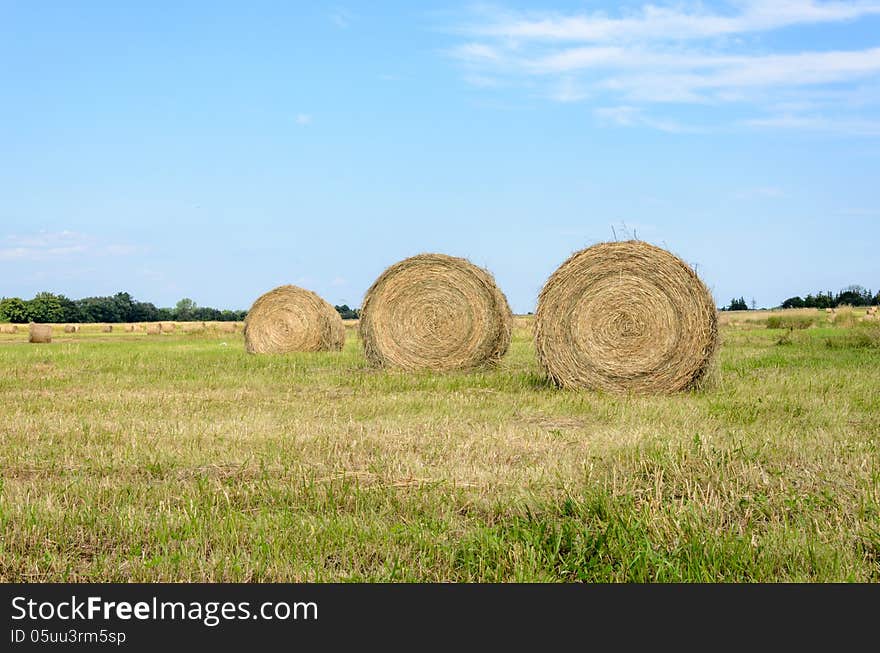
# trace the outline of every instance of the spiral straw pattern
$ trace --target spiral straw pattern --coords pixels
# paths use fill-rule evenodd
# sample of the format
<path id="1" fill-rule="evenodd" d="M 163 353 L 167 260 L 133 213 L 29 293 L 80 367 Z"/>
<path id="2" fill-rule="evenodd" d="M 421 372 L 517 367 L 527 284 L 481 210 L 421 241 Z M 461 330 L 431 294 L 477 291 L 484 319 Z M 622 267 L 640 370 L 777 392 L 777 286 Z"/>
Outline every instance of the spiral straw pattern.
<path id="1" fill-rule="evenodd" d="M 375 366 L 413 371 L 418 370 L 446 371 L 468 369 L 494 363 L 502 358 L 510 344 L 512 315 L 506 298 L 497 287 L 491 274 L 466 260 L 441 254 L 422 254 L 402 261 L 388 268 L 369 289 L 362 306 L 359 328 L 367 359 Z"/>
<path id="2" fill-rule="evenodd" d="M 250 353 L 277 354 L 292 352 L 337 351 L 342 349 L 345 339 L 344 324 L 335 308 L 311 291 L 291 285 L 284 285 L 265 293 L 256 300 L 247 315 L 244 328 L 246 350 Z"/>
<path id="3" fill-rule="evenodd" d="M 535 322 L 535 340 L 539 361 L 548 375 L 559 387 L 590 388 L 616 392 L 653 393 L 670 393 L 690 388 L 705 375 L 715 354 L 718 337 L 716 307 L 710 292 L 690 267 L 668 251 L 640 241 L 601 243 L 576 253 L 551 276 L 540 295 Z"/>

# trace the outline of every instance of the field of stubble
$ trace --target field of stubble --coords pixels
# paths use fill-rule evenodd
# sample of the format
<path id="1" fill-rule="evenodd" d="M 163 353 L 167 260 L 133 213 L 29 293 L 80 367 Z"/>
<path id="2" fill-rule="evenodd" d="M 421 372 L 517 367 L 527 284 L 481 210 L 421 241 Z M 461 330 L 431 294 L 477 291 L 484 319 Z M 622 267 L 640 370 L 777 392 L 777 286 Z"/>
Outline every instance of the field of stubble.
<path id="1" fill-rule="evenodd" d="M 26 334 L 0 335 L 0 581 L 880 581 L 880 348 L 858 328 L 825 324 L 792 331 L 765 328 L 767 323 L 725 320 L 718 366 L 706 388 L 672 397 L 635 397 L 557 390 L 547 385 L 537 367 L 527 318 L 519 318 L 511 351 L 498 369 L 466 374 L 402 374 L 369 370 L 353 328 L 343 353 L 256 357 L 245 354 L 240 333 L 104 334 L 88 327 L 76 335 L 59 332 L 51 345 L 28 345 Z"/>

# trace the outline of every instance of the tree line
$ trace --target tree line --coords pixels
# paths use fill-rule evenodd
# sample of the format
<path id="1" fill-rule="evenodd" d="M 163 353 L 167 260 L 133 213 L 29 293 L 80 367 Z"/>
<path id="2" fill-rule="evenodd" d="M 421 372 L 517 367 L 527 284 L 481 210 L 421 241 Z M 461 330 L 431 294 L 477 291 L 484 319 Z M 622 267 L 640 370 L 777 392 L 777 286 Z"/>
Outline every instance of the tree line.
<path id="1" fill-rule="evenodd" d="M 224 310 L 199 306 L 191 299 L 183 298 L 172 308 L 160 308 L 149 302 L 136 301 L 128 292 L 119 292 L 112 296 L 87 298 L 72 300 L 61 294 L 42 292 L 29 301 L 17 297 L 0 298 L 0 321 L 23 324 L 32 322 L 39 323 L 125 323 L 167 321 L 243 321 L 247 314 L 247 310 Z M 358 319 L 360 310 L 343 305 L 334 307 L 343 319 Z"/>
<path id="2" fill-rule="evenodd" d="M 112 296 L 87 298 L 72 300 L 63 295 L 42 291 L 29 301 L 16 297 L 0 299 L 0 322 L 25 323 L 121 323 L 167 321 L 239 321 L 245 318 L 247 311 L 221 310 L 208 307 L 199 307 L 190 299 L 181 299 L 174 308 L 160 308 L 149 302 L 136 301 L 128 292 L 119 292 Z"/>
<path id="3" fill-rule="evenodd" d="M 855 306 L 875 306 L 880 305 L 880 290 L 875 294 L 870 290 L 858 285 L 851 285 L 835 293 L 828 291 L 820 291 L 814 294 L 808 294 L 804 297 L 796 296 L 786 299 L 781 303 L 780 308 L 816 308 L 820 309 L 833 308 L 844 305 Z M 732 299 L 729 305 L 721 309 L 727 311 L 741 311 L 755 308 L 754 299 L 750 308 L 744 297 Z"/>

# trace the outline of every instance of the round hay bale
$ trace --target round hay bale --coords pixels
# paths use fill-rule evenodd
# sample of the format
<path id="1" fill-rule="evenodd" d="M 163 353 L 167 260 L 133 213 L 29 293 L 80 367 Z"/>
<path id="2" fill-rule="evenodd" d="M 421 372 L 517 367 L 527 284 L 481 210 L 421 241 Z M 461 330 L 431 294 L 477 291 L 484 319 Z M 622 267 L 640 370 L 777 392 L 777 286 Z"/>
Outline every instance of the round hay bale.
<path id="1" fill-rule="evenodd" d="M 360 315 L 359 330 L 368 360 L 374 365 L 385 368 L 446 371 L 468 369 L 498 362 L 508 350 L 511 337 L 512 315 L 506 298 L 496 285 L 490 273 L 466 260 L 441 254 L 422 254 L 396 263 L 383 272 L 367 292 Z"/>
<path id="2" fill-rule="evenodd" d="M 111 333 L 113 330 L 113 326 L 109 324 L 106 324 L 101 327 L 101 332 L 106 333 Z"/>
<path id="3" fill-rule="evenodd" d="M 31 323 L 29 326 L 29 343 L 51 343 L 52 339 L 52 327 L 48 324 L 41 324 Z"/>
<path id="4" fill-rule="evenodd" d="M 75 333 L 79 331 L 81 326 L 77 325 L 69 324 L 64 327 L 64 332 L 67 333 Z"/>
<path id="5" fill-rule="evenodd" d="M 171 333 L 175 332 L 176 328 L 176 324 L 172 322 L 160 323 L 160 328 L 163 333 Z"/>
<path id="6" fill-rule="evenodd" d="M 550 378 L 560 387 L 587 388 L 618 392 L 669 393 L 687 389 L 705 376 L 713 359 L 718 339 L 716 306 L 710 292 L 690 267 L 668 251 L 640 241 L 601 243 L 574 254 L 551 276 L 540 295 L 535 322 L 535 339 L 539 361 Z"/>
<path id="7" fill-rule="evenodd" d="M 2 324 L 0 327 L 0 333 L 13 334 L 17 333 L 17 326 L 13 324 Z"/>
<path id="8" fill-rule="evenodd" d="M 160 324 L 147 324 L 145 329 L 147 335 L 161 335 L 162 329 Z"/>
<path id="9" fill-rule="evenodd" d="M 123 328 L 125 333 L 130 333 L 135 331 L 136 329 L 136 325 L 132 324 L 125 324 Z"/>
<path id="10" fill-rule="evenodd" d="M 340 316 L 332 306 L 313 292 L 293 285 L 283 285 L 264 294 L 256 300 L 247 315 L 244 325 L 245 346 L 248 353 L 271 353 L 337 351 L 342 349 L 345 339 L 345 331 Z M 235 323 L 221 323 L 221 331 L 235 332 Z"/>

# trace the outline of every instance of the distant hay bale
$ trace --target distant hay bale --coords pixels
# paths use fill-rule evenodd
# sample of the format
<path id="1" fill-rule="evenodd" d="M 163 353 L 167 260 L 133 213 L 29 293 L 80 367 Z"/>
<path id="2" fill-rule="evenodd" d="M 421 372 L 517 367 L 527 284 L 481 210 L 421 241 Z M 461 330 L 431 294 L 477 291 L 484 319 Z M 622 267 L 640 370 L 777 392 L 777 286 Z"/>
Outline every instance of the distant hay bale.
<path id="1" fill-rule="evenodd" d="M 130 333 L 135 331 L 136 329 L 136 325 L 132 324 L 125 324 L 123 328 L 124 332 Z"/>
<path id="2" fill-rule="evenodd" d="M 18 329 L 16 325 L 12 324 L 0 324 L 0 333 L 13 334 L 17 333 Z"/>
<path id="3" fill-rule="evenodd" d="M 835 311 L 831 308 L 826 308 L 825 310 L 826 314 L 833 314 L 834 312 Z"/>
<path id="4" fill-rule="evenodd" d="M 64 327 L 64 332 L 67 333 L 75 333 L 80 331 L 80 326 L 78 325 L 69 324 Z"/>
<path id="5" fill-rule="evenodd" d="M 337 351 L 343 348 L 345 337 L 345 330 L 340 316 L 332 306 L 313 292 L 293 285 L 283 285 L 264 294 L 256 300 L 247 315 L 244 325 L 245 347 L 249 353 L 277 354 L 291 352 Z M 235 332 L 235 323 L 221 323 L 220 331 Z"/>
<path id="6" fill-rule="evenodd" d="M 535 339 L 539 361 L 550 378 L 560 387 L 589 388 L 616 392 L 671 393 L 692 387 L 710 371 L 718 341 L 717 312 L 711 293 L 688 265 L 669 251 L 635 240 L 599 244 L 575 253 L 549 279 L 540 295 L 535 322 Z"/>
<path id="7" fill-rule="evenodd" d="M 160 324 L 160 328 L 163 333 L 171 333 L 175 332 L 176 328 L 176 324 L 172 322 L 166 322 Z"/>
<path id="8" fill-rule="evenodd" d="M 198 333 L 204 330 L 205 326 L 205 323 L 187 323 L 182 326 L 183 333 Z"/>
<path id="9" fill-rule="evenodd" d="M 45 324 L 37 324 L 33 323 L 29 325 L 29 343 L 51 343 L 52 339 L 52 329 L 51 325 Z"/>
<path id="10" fill-rule="evenodd" d="M 367 358 L 374 366 L 407 370 L 429 370 L 444 371 L 470 369 L 498 362 L 507 351 L 511 340 L 512 315 L 506 298 L 496 285 L 490 273 L 465 259 L 439 254 L 421 254 L 396 263 L 384 271 L 367 292 L 360 314 L 359 330 Z"/>
<path id="11" fill-rule="evenodd" d="M 106 324 L 101 327 L 101 332 L 106 333 L 111 333 L 113 330 L 113 326 L 110 324 Z"/>
<path id="12" fill-rule="evenodd" d="M 218 328 L 221 333 L 234 333 L 237 331 L 235 323 L 225 322 L 219 322 Z"/>
<path id="13" fill-rule="evenodd" d="M 146 335 L 161 335 L 162 329 L 160 324 L 146 324 Z"/>

